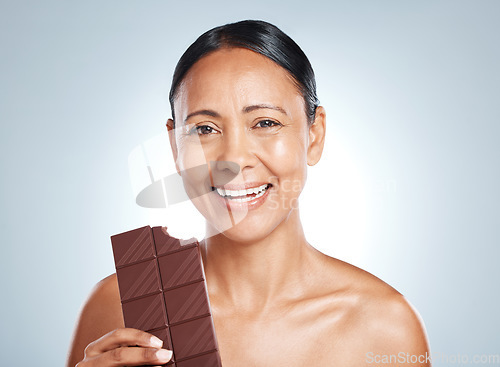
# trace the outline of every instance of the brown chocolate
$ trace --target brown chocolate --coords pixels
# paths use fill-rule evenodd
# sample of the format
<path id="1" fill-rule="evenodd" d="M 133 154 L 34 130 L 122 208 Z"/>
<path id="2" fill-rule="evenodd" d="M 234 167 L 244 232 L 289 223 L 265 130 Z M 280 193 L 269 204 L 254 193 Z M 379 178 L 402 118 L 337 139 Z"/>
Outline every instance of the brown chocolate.
<path id="1" fill-rule="evenodd" d="M 146 226 L 111 237 L 125 326 L 143 330 L 157 336 L 164 341 L 164 348 L 173 350 L 173 358 L 167 365 L 171 367 L 221 367 L 221 363 L 213 323 L 198 242 L 188 242 L 174 238 L 165 233 L 161 227 L 152 227 Z"/>

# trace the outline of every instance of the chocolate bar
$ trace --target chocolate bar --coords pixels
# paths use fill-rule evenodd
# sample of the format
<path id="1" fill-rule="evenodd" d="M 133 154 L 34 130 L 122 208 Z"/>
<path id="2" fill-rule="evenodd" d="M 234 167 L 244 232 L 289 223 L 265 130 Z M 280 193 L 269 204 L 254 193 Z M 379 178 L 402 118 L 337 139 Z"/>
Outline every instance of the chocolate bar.
<path id="1" fill-rule="evenodd" d="M 198 242 L 194 239 L 188 241 L 180 240 L 170 236 L 160 227 L 145 226 L 134 230 L 111 236 L 112 245 L 125 326 L 146 331 L 158 337 L 164 341 L 163 347 L 173 351 L 173 358 L 164 366 L 171 367 L 221 367 L 221 363 L 210 307 Z"/>

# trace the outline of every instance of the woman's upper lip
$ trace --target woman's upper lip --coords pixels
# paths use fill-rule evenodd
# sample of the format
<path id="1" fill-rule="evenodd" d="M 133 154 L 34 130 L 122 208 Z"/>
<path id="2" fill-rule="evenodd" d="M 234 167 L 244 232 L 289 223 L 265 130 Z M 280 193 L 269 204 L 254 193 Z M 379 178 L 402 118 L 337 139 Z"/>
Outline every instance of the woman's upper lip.
<path id="1" fill-rule="evenodd" d="M 257 188 L 261 186 L 271 184 L 268 182 L 249 182 L 245 183 L 237 184 L 233 183 L 224 185 L 218 185 L 213 187 L 218 188 L 228 190 L 243 190 Z"/>

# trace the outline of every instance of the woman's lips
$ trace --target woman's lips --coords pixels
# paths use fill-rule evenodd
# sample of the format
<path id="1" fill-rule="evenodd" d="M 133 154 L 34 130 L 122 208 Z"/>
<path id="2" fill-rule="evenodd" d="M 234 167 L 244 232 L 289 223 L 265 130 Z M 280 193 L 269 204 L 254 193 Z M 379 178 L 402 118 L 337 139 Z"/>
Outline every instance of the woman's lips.
<path id="1" fill-rule="evenodd" d="M 227 187 L 218 188 L 218 187 L 214 188 L 217 193 L 221 196 L 227 199 L 231 200 L 244 201 L 248 201 L 254 197 L 259 197 L 263 195 L 268 188 L 269 188 L 270 184 L 264 184 L 259 186 L 239 189 L 235 188 L 231 189 Z"/>
<path id="2" fill-rule="evenodd" d="M 231 210 L 240 209 L 253 210 L 263 204 L 267 197 L 269 192 L 273 185 L 269 183 L 265 183 L 261 184 L 230 185 L 225 185 L 222 187 L 213 187 L 213 190 L 221 203 L 229 209 Z"/>

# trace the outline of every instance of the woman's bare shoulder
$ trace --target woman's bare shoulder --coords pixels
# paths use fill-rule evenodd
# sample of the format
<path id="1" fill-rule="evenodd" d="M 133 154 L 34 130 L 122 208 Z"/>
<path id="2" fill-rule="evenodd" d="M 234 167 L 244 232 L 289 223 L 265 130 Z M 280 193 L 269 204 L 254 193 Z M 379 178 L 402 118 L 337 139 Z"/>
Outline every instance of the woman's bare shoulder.
<path id="1" fill-rule="evenodd" d="M 364 303 L 371 299 L 378 302 L 382 298 L 392 299 L 390 298 L 401 296 L 401 294 L 391 286 L 374 275 L 356 266 L 336 258 L 320 253 L 320 261 L 316 263 L 321 265 L 317 267 L 316 277 L 322 279 L 321 285 L 325 291 L 333 296 L 337 295 L 341 295 L 345 293 L 353 296 L 352 300 L 359 300 L 363 298 Z"/>
<path id="2" fill-rule="evenodd" d="M 99 330 L 112 330 L 118 327 L 123 327 L 123 319 L 118 284 L 116 274 L 113 273 L 100 281 L 94 286 L 85 303 L 82 311 L 82 315 L 87 317 L 91 320 L 95 320 L 99 322 L 99 325 L 94 325 L 93 327 Z"/>
<path id="3" fill-rule="evenodd" d="M 120 298 L 116 274 L 112 274 L 103 279 L 96 284 L 85 301 L 81 309 L 75 328 L 67 360 L 67 366 L 74 366 L 83 359 L 85 347 L 90 343 L 111 331 L 117 328 L 124 327 Z"/>
<path id="4" fill-rule="evenodd" d="M 379 295 L 368 293 L 359 300 L 366 303 L 359 307 L 358 320 L 352 323 L 351 338 L 356 341 L 357 348 L 359 355 L 364 357 L 366 362 L 377 362 L 377 355 L 381 360 L 389 356 L 410 356 L 408 360 L 403 362 L 399 360 L 393 365 L 410 365 L 418 360 L 418 365 L 423 367 L 430 365 L 428 358 L 429 350 L 429 345 L 423 321 L 416 310 L 403 295 L 397 292 Z"/>
<path id="5" fill-rule="evenodd" d="M 353 349 L 359 348 L 359 352 L 365 357 L 365 353 L 384 354 L 396 354 L 403 351 L 410 354 L 424 354 L 429 348 L 424 326 L 421 318 L 416 310 L 401 293 L 374 275 L 353 265 L 333 258 L 328 258 L 326 270 L 333 282 L 338 283 L 333 286 L 333 290 L 329 295 L 332 301 L 339 297 L 347 299 L 344 310 L 346 331 L 345 340 L 351 340 Z M 427 364 L 421 363 L 422 367 Z"/>

